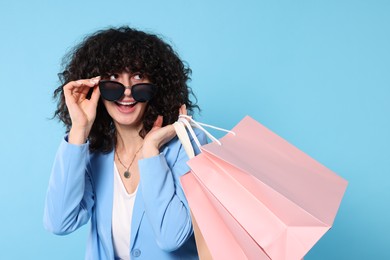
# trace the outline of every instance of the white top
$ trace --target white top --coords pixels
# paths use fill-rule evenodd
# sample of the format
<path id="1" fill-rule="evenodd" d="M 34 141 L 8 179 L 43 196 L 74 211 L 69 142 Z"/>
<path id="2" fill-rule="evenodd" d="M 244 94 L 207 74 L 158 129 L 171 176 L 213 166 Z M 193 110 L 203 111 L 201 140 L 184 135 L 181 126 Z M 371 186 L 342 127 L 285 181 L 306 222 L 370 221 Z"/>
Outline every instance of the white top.
<path id="1" fill-rule="evenodd" d="M 114 250 L 115 257 L 125 260 L 130 260 L 130 245 L 131 223 L 133 210 L 136 194 L 138 187 L 134 193 L 128 194 L 124 185 L 121 179 L 117 168 L 114 162 L 114 180 L 112 222 L 112 234 Z"/>

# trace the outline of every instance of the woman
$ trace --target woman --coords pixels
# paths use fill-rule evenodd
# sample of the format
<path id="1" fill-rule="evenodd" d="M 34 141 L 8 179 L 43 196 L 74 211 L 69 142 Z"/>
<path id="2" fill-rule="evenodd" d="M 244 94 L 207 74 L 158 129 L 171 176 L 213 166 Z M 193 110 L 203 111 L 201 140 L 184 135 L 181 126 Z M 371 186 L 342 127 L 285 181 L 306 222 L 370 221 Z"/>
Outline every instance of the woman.
<path id="1" fill-rule="evenodd" d="M 66 124 L 68 134 L 61 143 L 56 155 L 47 193 L 44 216 L 45 227 L 53 233 L 61 235 L 70 233 L 91 220 L 91 226 L 85 259 L 198 259 L 194 239 L 190 211 L 180 184 L 180 176 L 186 173 L 189 169 L 186 164 L 187 156 L 177 138 L 172 124 L 177 120 L 179 113 L 185 114 L 197 107 L 189 99 L 190 90 L 186 83 L 190 72 L 169 45 L 154 35 L 126 27 L 101 30 L 88 37 L 69 54 L 65 60 L 65 69 L 60 75 L 63 84 L 55 90 L 54 96 L 58 98 L 58 105 L 55 115 Z M 206 141 L 206 137 L 197 131 L 198 138 L 203 145 Z"/>

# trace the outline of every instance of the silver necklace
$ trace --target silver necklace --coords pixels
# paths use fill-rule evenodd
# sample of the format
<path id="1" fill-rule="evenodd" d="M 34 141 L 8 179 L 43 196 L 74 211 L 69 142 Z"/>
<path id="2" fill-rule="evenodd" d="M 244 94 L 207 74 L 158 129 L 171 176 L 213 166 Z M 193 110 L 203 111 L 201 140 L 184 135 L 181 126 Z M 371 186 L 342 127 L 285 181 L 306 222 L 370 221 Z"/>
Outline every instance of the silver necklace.
<path id="1" fill-rule="evenodd" d="M 141 149 L 143 146 L 142 144 L 141 146 L 136 152 L 133 157 L 131 162 L 127 168 L 122 162 L 118 154 L 116 149 L 115 148 L 115 153 L 118 159 L 118 160 L 120 163 L 126 170 L 123 174 L 126 179 L 127 177 L 127 179 L 131 177 L 131 174 L 129 170 L 133 163 L 138 153 Z"/>

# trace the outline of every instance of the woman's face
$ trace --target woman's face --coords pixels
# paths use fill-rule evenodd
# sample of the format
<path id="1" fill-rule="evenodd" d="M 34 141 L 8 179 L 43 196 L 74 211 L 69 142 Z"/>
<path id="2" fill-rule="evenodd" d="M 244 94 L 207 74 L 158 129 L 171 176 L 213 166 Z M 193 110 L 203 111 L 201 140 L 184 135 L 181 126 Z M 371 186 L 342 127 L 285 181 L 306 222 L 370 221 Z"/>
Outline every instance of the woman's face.
<path id="1" fill-rule="evenodd" d="M 131 94 L 131 89 L 127 88 L 124 93 L 120 100 L 116 101 L 108 101 L 103 98 L 103 102 L 109 114 L 113 120 L 116 125 L 138 127 L 142 126 L 142 121 L 147 105 L 147 103 L 136 102 Z M 139 83 L 150 83 L 150 81 L 140 73 L 121 72 L 112 74 L 107 78 L 103 78 L 101 79 L 116 81 L 121 83 L 125 86 L 132 86 Z"/>

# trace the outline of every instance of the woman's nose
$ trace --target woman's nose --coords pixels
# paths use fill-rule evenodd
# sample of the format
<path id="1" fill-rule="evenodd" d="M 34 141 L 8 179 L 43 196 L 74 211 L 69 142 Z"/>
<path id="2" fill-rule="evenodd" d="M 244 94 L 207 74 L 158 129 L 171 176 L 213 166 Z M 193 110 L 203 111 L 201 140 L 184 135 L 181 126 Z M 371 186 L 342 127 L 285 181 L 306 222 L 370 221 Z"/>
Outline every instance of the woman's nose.
<path id="1" fill-rule="evenodd" d="M 130 95 L 131 97 L 131 86 L 126 86 L 125 89 L 126 87 L 124 94 L 124 95 L 129 97 Z"/>

